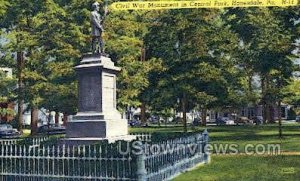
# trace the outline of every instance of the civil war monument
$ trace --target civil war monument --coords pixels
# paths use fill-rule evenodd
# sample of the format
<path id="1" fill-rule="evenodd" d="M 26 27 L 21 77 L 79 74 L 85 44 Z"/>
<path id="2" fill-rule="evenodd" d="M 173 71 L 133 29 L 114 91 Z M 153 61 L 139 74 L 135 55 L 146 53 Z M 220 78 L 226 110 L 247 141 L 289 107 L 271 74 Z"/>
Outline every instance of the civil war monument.
<path id="1" fill-rule="evenodd" d="M 104 31 L 103 24 L 104 19 L 107 13 L 107 7 L 102 17 L 99 13 L 100 5 L 97 1 L 92 6 L 92 11 L 90 15 L 92 31 L 92 53 L 87 54 L 82 56 L 82 60 L 79 65 L 75 67 L 78 78 L 78 108 L 79 112 L 74 116 L 72 120 L 67 123 L 66 138 L 62 141 L 66 144 L 76 145 L 85 144 L 91 144 L 100 140 L 107 140 L 110 142 L 117 140 L 130 140 L 134 137 L 128 135 L 128 130 L 127 121 L 123 119 L 117 109 L 116 92 L 116 75 L 122 70 L 118 67 L 116 67 L 112 61 L 104 51 L 104 45 L 102 35 Z"/>

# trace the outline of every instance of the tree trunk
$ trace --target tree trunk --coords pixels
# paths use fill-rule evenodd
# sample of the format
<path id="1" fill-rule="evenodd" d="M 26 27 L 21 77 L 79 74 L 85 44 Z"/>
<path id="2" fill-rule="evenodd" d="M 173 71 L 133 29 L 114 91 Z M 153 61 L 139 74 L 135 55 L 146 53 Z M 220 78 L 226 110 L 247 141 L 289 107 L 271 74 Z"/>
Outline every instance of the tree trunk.
<path id="1" fill-rule="evenodd" d="M 205 108 L 203 109 L 202 110 L 201 115 L 202 125 L 205 126 L 206 126 L 207 122 L 206 117 L 207 113 L 207 109 Z"/>
<path id="2" fill-rule="evenodd" d="M 186 108 L 186 100 L 187 102 L 186 98 L 186 94 L 184 92 L 182 100 L 182 105 L 183 119 L 184 132 L 187 132 L 187 118 L 186 113 L 187 115 Z"/>
<path id="3" fill-rule="evenodd" d="M 67 126 L 66 125 L 68 121 L 68 114 L 64 113 L 63 116 L 63 126 Z"/>
<path id="4" fill-rule="evenodd" d="M 262 112 L 263 120 L 263 124 L 266 124 L 267 122 L 266 116 L 267 118 L 266 113 L 266 106 L 264 103 L 262 106 Z"/>
<path id="5" fill-rule="evenodd" d="M 248 77 L 248 86 L 249 92 L 253 93 L 252 92 L 253 90 L 252 83 L 252 79 L 253 79 L 251 74 L 249 74 Z"/>
<path id="6" fill-rule="evenodd" d="M 274 121 L 274 116 L 272 116 L 273 107 L 272 105 L 272 101 L 270 99 L 268 91 L 270 90 L 270 78 L 268 74 L 266 76 L 265 88 L 266 86 L 265 93 L 268 95 L 266 99 L 266 115 L 267 123 L 273 123 Z"/>
<path id="7" fill-rule="evenodd" d="M 32 108 L 31 111 L 31 135 L 36 135 L 37 131 L 38 118 L 38 114 L 39 110 L 36 108 Z"/>
<path id="8" fill-rule="evenodd" d="M 265 77 L 262 77 L 261 83 L 262 95 L 262 100 L 263 116 L 263 120 L 264 124 L 267 123 L 271 122 L 272 118 L 271 117 L 271 107 L 269 98 L 268 94 L 267 90 L 268 92 L 269 86 L 269 77 L 266 73 L 266 75 L 262 75 Z"/>
<path id="9" fill-rule="evenodd" d="M 158 117 L 158 127 L 161 127 L 160 117 Z"/>
<path id="10" fill-rule="evenodd" d="M 142 125 L 145 125 L 147 123 L 146 116 L 146 106 L 144 102 L 143 101 L 140 108 L 141 110 L 141 121 Z"/>
<path id="11" fill-rule="evenodd" d="M 269 103 L 267 103 L 266 108 L 266 119 L 267 123 L 270 123 L 271 121 L 271 105 L 270 107 Z"/>
<path id="12" fill-rule="evenodd" d="M 50 125 L 52 120 L 52 117 L 51 112 L 53 111 L 49 110 L 48 121 L 48 125 Z"/>
<path id="13" fill-rule="evenodd" d="M 276 106 L 276 102 L 271 104 L 270 105 L 269 107 L 270 111 L 269 109 L 270 115 L 270 123 L 275 123 L 275 114 Z"/>
<path id="14" fill-rule="evenodd" d="M 146 117 L 146 106 L 144 102 L 143 100 L 140 108 L 141 110 L 141 114 L 140 116 L 142 125 L 146 125 L 147 122 Z M 141 62 L 144 62 L 146 58 L 146 51 L 144 47 L 142 47 L 141 50 L 141 56 L 140 58 Z"/>
<path id="15" fill-rule="evenodd" d="M 266 119 L 268 124 L 270 121 L 270 112 L 271 114 L 270 109 L 270 101 L 268 96 L 267 95 L 266 97 Z M 265 83 L 265 92 L 266 96 L 268 93 L 269 83 L 269 79 L 267 74 L 266 76 Z"/>
<path id="16" fill-rule="evenodd" d="M 128 105 L 126 108 L 126 118 L 127 120 L 131 120 L 130 111 L 130 107 Z"/>
<path id="17" fill-rule="evenodd" d="M 17 66 L 18 74 L 17 72 L 18 84 L 18 112 L 17 116 L 18 124 L 18 130 L 21 131 L 22 131 L 23 120 L 23 116 L 24 94 L 23 96 L 24 92 L 23 78 L 22 74 L 24 67 L 24 53 L 22 52 L 17 52 Z"/>
<path id="18" fill-rule="evenodd" d="M 271 95 L 268 95 L 267 102 L 268 107 L 266 108 L 268 109 L 267 114 L 268 123 L 273 123 L 275 122 L 274 117 L 274 104 L 276 105 L 276 102 L 274 103 L 273 102 L 269 96 Z M 271 83 L 270 77 L 271 76 L 267 75 L 266 80 L 266 85 L 267 91 L 270 90 L 271 86 L 272 86 Z"/>
<path id="19" fill-rule="evenodd" d="M 262 74 L 261 79 L 261 90 L 262 90 L 261 95 L 262 111 L 263 121 L 264 125 L 267 121 L 266 120 L 266 102 L 265 98 L 266 100 L 265 93 L 265 79 Z"/>
<path id="20" fill-rule="evenodd" d="M 281 140 L 283 135 L 282 134 L 282 125 L 281 110 L 281 101 L 278 101 L 278 119 L 279 133 L 279 137 Z"/>
<path id="21" fill-rule="evenodd" d="M 56 111 L 55 114 L 55 125 L 59 125 L 59 112 Z"/>

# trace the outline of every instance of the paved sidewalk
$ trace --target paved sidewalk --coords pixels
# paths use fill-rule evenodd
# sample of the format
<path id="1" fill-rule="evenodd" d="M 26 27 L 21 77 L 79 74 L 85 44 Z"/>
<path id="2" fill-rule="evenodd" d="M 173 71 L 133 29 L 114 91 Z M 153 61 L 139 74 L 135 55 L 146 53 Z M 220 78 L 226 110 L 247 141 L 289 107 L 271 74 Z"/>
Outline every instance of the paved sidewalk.
<path id="1" fill-rule="evenodd" d="M 218 154 L 216 154 L 214 153 L 210 155 L 225 156 L 233 156 L 238 155 L 253 156 L 276 156 L 280 155 L 287 156 L 300 156 L 300 152 L 289 152 L 281 151 L 280 153 L 272 154 L 254 154 L 238 153 L 234 153 Z"/>

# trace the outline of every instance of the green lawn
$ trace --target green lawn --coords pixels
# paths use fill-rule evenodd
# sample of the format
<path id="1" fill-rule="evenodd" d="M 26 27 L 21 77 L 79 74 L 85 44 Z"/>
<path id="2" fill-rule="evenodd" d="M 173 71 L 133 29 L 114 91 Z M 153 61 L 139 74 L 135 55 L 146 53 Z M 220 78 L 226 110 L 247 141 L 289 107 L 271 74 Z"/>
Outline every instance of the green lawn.
<path id="1" fill-rule="evenodd" d="M 277 125 L 252 126 L 207 126 L 210 138 L 210 142 L 214 144 L 235 144 L 239 145 L 240 151 L 243 152 L 245 144 L 255 144 L 253 145 L 262 144 L 281 144 L 281 151 L 286 152 L 300 152 L 300 124 L 285 124 L 283 127 L 283 139 L 280 140 L 278 137 L 278 129 Z M 152 133 L 159 132 L 178 132 L 184 129 L 180 126 L 169 126 L 167 127 L 160 127 L 138 128 L 130 128 L 130 132 L 148 132 Z M 199 127 L 195 128 L 189 128 L 189 131 L 197 131 L 206 129 L 203 127 Z"/>
<path id="2" fill-rule="evenodd" d="M 187 172 L 174 179 L 174 181 L 270 181 L 293 181 L 300 180 L 300 156 L 239 156 L 212 156 L 212 161 L 209 165 L 201 166 L 189 172 Z"/>
<path id="3" fill-rule="evenodd" d="M 234 143 L 239 145 L 240 151 L 244 151 L 242 148 L 247 144 L 255 144 L 253 145 L 262 144 L 281 144 L 281 151 L 288 152 L 300 152 L 300 124 L 294 124 L 292 125 L 284 125 L 283 130 L 283 139 L 278 139 L 278 130 L 277 125 L 258 126 L 232 127 L 223 127 L 217 128 L 219 127 L 211 128 L 209 129 L 211 133 L 211 142 L 219 144 L 222 143 Z"/>
<path id="4" fill-rule="evenodd" d="M 300 124 L 285 124 L 283 128 L 283 139 L 278 139 L 278 129 L 277 125 L 253 126 L 211 126 L 207 127 L 210 134 L 210 142 L 217 145 L 224 144 L 235 144 L 239 146 L 240 155 L 231 155 L 227 154 L 219 155 L 213 154 L 210 165 L 201 166 L 192 171 L 185 173 L 173 180 L 178 181 L 229 181 L 238 181 L 243 180 L 252 181 L 266 181 L 264 180 L 279 181 L 300 180 L 300 156 L 293 155 L 296 152 L 300 152 Z M 255 145 L 262 144 L 280 144 L 281 152 L 288 152 L 292 155 L 288 156 L 276 155 L 275 156 L 269 155 L 244 155 L 244 145 L 251 144 Z M 129 132 L 176 132 L 181 131 L 184 129 L 178 126 L 157 128 L 153 127 L 149 128 L 131 128 Z M 204 130 L 203 126 L 196 128 L 189 128 L 189 131 L 200 130 Z"/>

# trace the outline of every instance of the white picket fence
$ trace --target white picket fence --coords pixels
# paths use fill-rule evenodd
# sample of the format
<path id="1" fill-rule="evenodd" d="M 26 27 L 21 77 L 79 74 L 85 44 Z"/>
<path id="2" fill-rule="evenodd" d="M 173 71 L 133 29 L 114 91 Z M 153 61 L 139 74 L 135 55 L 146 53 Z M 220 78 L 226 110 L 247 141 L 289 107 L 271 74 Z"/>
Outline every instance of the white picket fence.
<path id="1" fill-rule="evenodd" d="M 104 142 L 100 144 L 87 146 L 64 146 L 66 145 L 52 146 L 38 145 L 33 146 L 13 144 L 0 144 L 0 181 L 39 181 L 44 180 L 49 181 L 80 180 L 88 180 L 92 181 L 101 180 L 122 180 L 155 181 L 168 180 L 182 172 L 198 164 L 207 162 L 209 155 L 204 153 L 203 146 L 208 143 L 208 135 L 206 131 L 205 134 L 197 133 L 181 138 L 152 143 L 150 134 L 137 134 L 138 139 L 143 141 L 142 147 L 144 151 L 140 153 L 133 153 L 132 150 L 125 154 L 120 154 L 120 150 L 132 147 L 133 142 L 129 143 L 124 141 L 111 144 Z M 160 149 L 160 152 L 156 152 L 159 146 L 166 147 L 168 144 L 172 150 Z M 17 143 L 13 141 L 10 143 Z"/>

